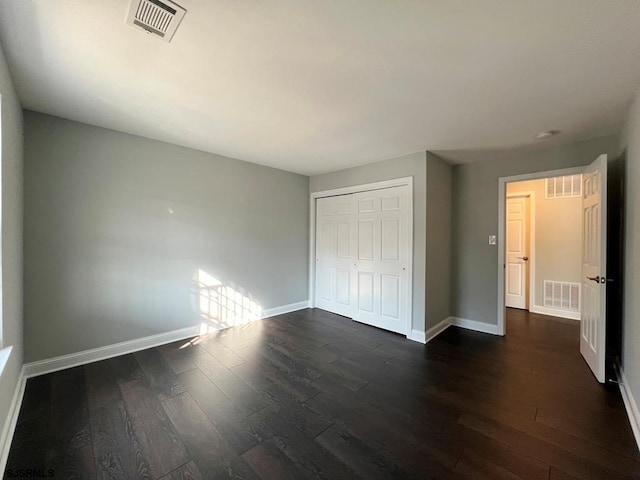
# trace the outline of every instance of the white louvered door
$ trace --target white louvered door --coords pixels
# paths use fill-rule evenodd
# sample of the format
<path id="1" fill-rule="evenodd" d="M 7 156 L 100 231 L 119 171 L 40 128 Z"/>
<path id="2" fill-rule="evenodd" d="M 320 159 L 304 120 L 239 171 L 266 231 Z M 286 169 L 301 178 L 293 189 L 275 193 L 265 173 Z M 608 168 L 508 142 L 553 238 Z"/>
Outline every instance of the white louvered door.
<path id="1" fill-rule="evenodd" d="M 405 187 L 395 187 L 346 195 L 318 199 L 316 206 L 316 307 L 350 317 L 357 321 L 407 335 L 410 303 L 409 274 L 410 251 L 409 226 L 409 189 Z"/>

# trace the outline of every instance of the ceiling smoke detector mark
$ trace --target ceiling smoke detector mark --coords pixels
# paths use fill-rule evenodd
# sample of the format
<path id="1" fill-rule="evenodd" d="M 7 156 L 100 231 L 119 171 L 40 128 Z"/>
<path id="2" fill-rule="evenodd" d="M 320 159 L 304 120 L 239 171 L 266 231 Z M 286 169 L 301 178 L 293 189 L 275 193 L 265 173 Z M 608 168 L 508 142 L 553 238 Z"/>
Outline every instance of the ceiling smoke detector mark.
<path id="1" fill-rule="evenodd" d="M 126 23 L 155 36 L 167 42 L 171 41 L 172 38 L 186 12 L 186 10 L 173 2 L 168 0 L 131 0 L 130 6 Z"/>
<path id="2" fill-rule="evenodd" d="M 540 132 L 536 135 L 536 139 L 539 140 L 546 140 L 561 133 L 561 131 L 559 130 L 548 130 Z"/>

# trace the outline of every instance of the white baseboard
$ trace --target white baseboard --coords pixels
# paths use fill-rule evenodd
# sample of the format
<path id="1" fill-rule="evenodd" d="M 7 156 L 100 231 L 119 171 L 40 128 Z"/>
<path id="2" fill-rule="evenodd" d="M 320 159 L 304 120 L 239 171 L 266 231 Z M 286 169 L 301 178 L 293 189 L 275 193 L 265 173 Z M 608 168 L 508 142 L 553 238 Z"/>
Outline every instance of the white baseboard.
<path id="1" fill-rule="evenodd" d="M 631 390 L 628 386 L 628 382 L 622 369 L 617 369 L 618 383 L 626 410 L 638 448 L 640 449 L 640 410 Z"/>
<path id="2" fill-rule="evenodd" d="M 309 308 L 309 300 L 304 301 L 290 304 L 272 308 L 264 310 L 262 318 L 266 318 L 291 312 L 307 308 Z"/>
<path id="3" fill-rule="evenodd" d="M 413 328 L 407 336 L 407 339 L 424 344 L 426 343 L 426 339 L 425 332 L 420 330 L 414 329 Z"/>
<path id="4" fill-rule="evenodd" d="M 138 351 L 197 336 L 202 333 L 201 326 L 194 326 L 110 345 L 25 364 L 24 369 L 25 378 L 28 378 L 98 361 Z M 295 303 L 265 310 L 261 318 L 265 318 L 307 308 L 308 301 Z M 211 327 L 209 326 L 206 333 L 212 333 Z"/>
<path id="5" fill-rule="evenodd" d="M 497 325 L 490 324 L 483 322 L 456 317 L 448 317 L 452 325 L 462 328 L 479 332 L 495 335 L 499 335 Z"/>
<path id="6" fill-rule="evenodd" d="M 26 378 L 28 378 L 98 361 L 150 348 L 196 336 L 200 334 L 200 326 L 194 326 L 163 333 L 105 346 L 52 358 L 28 363 L 24 364 L 24 373 Z"/>
<path id="7" fill-rule="evenodd" d="M 546 315 L 558 317 L 580 321 L 581 317 L 581 312 L 574 312 L 558 309 L 536 305 L 532 305 L 528 310 L 533 313 Z"/>
<path id="8" fill-rule="evenodd" d="M 451 325 L 451 317 L 448 317 L 426 331 L 426 342 L 430 341 L 445 330 Z"/>
<path id="9" fill-rule="evenodd" d="M 5 471 L 11 445 L 15 431 L 22 402 L 24 395 L 26 380 L 24 373 L 24 365 L 20 372 L 17 385 L 9 408 L 8 415 L 4 428 L 0 437 L 0 473 Z"/>
<path id="10" fill-rule="evenodd" d="M 498 335 L 497 325 L 493 325 L 481 322 L 455 317 L 448 317 L 429 329 L 425 332 L 413 329 L 407 337 L 408 339 L 422 343 L 427 343 L 452 325 L 467 329 L 489 334 Z"/>

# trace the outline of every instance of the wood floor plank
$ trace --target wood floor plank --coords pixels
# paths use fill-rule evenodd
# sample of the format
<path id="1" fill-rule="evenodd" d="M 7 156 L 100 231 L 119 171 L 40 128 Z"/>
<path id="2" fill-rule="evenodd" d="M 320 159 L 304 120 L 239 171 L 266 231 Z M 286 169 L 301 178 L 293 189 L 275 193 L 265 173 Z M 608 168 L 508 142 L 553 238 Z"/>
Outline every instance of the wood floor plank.
<path id="1" fill-rule="evenodd" d="M 262 393 L 264 397 L 268 399 L 270 404 L 270 408 L 277 413 L 288 423 L 299 431 L 308 438 L 314 438 L 321 432 L 328 428 L 332 423 L 311 408 L 308 404 L 297 401 L 297 397 L 286 388 L 259 373 L 244 366 L 234 367 L 234 373 L 257 392 Z"/>
<path id="2" fill-rule="evenodd" d="M 201 475 L 196 465 L 192 460 L 186 464 L 180 467 L 166 475 L 160 478 L 163 480 L 205 480 Z"/>
<path id="3" fill-rule="evenodd" d="M 364 478 L 391 479 L 425 478 L 424 476 L 413 477 L 394 462 L 340 426 L 336 425 L 328 429 L 317 437 L 317 442 L 351 468 L 359 475 Z"/>
<path id="4" fill-rule="evenodd" d="M 157 393 L 147 381 L 141 380 L 122 383 L 120 386 L 125 405 L 140 449 L 148 462 L 151 474 L 155 477 L 159 477 L 172 471 L 190 460 L 182 438 L 176 431 L 157 397 Z"/>
<path id="5" fill-rule="evenodd" d="M 52 373 L 51 382 L 51 399 L 50 442 L 47 454 L 48 459 L 68 454 L 75 450 L 90 447 L 92 442 L 89 423 L 89 413 L 85 385 L 84 371 L 81 366 Z"/>
<path id="6" fill-rule="evenodd" d="M 47 454 L 51 436 L 50 431 L 50 417 L 46 413 L 40 416 L 27 419 L 18 424 L 12 441 L 6 467 L 6 471 L 17 471 L 21 469 L 33 468 L 50 469 L 50 459 Z"/>
<path id="7" fill-rule="evenodd" d="M 247 385 L 254 385 L 258 382 L 267 379 L 269 384 L 280 390 L 286 390 L 294 397 L 302 402 L 318 394 L 319 390 L 311 383 L 286 370 L 282 370 L 268 360 L 263 359 L 256 362 L 252 361 L 235 367 L 231 370 L 236 376 L 242 379 Z M 265 388 L 258 389 L 264 392 Z"/>
<path id="8" fill-rule="evenodd" d="M 177 345 L 173 344 L 169 346 L 158 347 L 158 351 L 169 366 L 174 374 L 177 374 L 197 368 L 197 367 L 193 361 L 192 356 L 187 348 L 181 349 L 182 345 Z"/>
<path id="9" fill-rule="evenodd" d="M 463 427 L 454 433 L 472 453 L 485 459 L 491 463 L 497 465 L 521 478 L 528 480 L 547 480 L 549 477 L 550 466 L 534 458 L 536 451 L 528 452 L 525 454 L 518 452 L 499 442 L 484 436 L 474 431 Z"/>
<path id="10" fill-rule="evenodd" d="M 320 353 L 317 351 L 306 351 L 295 346 L 284 343 L 274 344 L 270 346 L 273 350 L 276 350 L 289 357 L 297 359 L 306 368 L 315 372 L 316 376 L 309 376 L 313 381 L 321 376 L 328 376 L 352 390 L 357 391 L 369 382 L 366 379 L 359 377 L 351 372 L 340 364 L 333 363 L 340 358 L 334 354 L 322 349 L 318 349 Z"/>
<path id="11" fill-rule="evenodd" d="M 46 474 L 51 473 L 51 476 L 56 479 L 69 480 L 85 479 L 90 480 L 98 478 L 98 472 L 92 445 L 86 445 L 82 447 L 53 458 L 48 463 L 48 468 Z"/>
<path id="12" fill-rule="evenodd" d="M 535 420 L 548 426 L 590 442 L 604 449 L 615 451 L 622 455 L 628 456 L 636 460 L 640 460 L 640 451 L 635 448 L 635 443 L 632 435 L 626 434 L 620 436 L 620 430 L 627 431 L 631 429 L 630 425 L 622 425 L 618 428 L 612 429 L 610 423 L 605 423 L 598 417 L 588 417 L 584 422 L 577 422 L 566 415 L 547 408 L 539 408 L 536 413 Z"/>
<path id="13" fill-rule="evenodd" d="M 134 354 L 127 354 L 121 356 L 115 357 L 108 360 L 112 365 L 117 382 L 124 382 L 142 379 L 146 377 Z"/>
<path id="14" fill-rule="evenodd" d="M 279 415 L 269 409 L 265 409 L 257 414 L 264 426 L 264 430 L 271 433 L 265 433 L 266 441 L 283 453 L 294 468 L 304 472 L 303 478 L 342 479 L 355 479 L 360 477 L 353 470 L 323 448 L 316 442 L 307 438 L 282 419 Z"/>
<path id="15" fill-rule="evenodd" d="M 288 458 L 277 448 L 269 442 L 263 442 L 244 453 L 242 457 L 252 469 L 260 479 L 265 480 L 277 479 L 288 480 L 297 480 L 304 477 L 304 472 L 289 462 Z"/>
<path id="16" fill-rule="evenodd" d="M 198 369 L 180 374 L 180 379 L 199 406 L 220 432 L 229 445 L 233 448 L 236 453 L 241 454 L 257 445 L 263 439 L 246 419 L 246 413 L 231 402 L 200 370 Z"/>
<path id="17" fill-rule="evenodd" d="M 247 415 L 267 406 L 266 400 L 260 396 L 254 391 L 238 380 L 235 374 L 212 356 L 208 354 L 199 356 L 194 360 L 198 367 L 227 397 L 234 405 L 243 410 Z"/>
<path id="18" fill-rule="evenodd" d="M 124 402 L 120 401 L 115 404 L 108 405 L 92 413 L 90 420 L 93 442 L 93 450 L 99 479 L 112 480 L 127 478 L 144 480 L 153 478 L 147 461 L 142 452 L 132 424 L 124 405 Z"/>
<path id="19" fill-rule="evenodd" d="M 470 479 L 479 480 L 522 480 L 522 478 L 468 450 L 465 450 L 461 458 L 457 464 L 454 470 Z"/>
<path id="20" fill-rule="evenodd" d="M 325 394 L 321 394 L 306 403 L 328 416 L 342 429 L 341 434 L 356 437 L 364 444 L 374 445 L 378 452 L 397 464 L 404 470 L 408 472 L 423 472 L 428 463 L 432 469 L 441 466 L 440 470 L 454 469 L 462 449 L 453 441 L 441 441 L 446 437 L 442 431 L 435 429 L 428 431 L 421 429 L 422 435 L 418 436 L 398 423 L 396 417 L 388 417 L 385 411 L 372 408 L 368 408 L 360 403 L 351 403 L 331 398 Z"/>
<path id="21" fill-rule="evenodd" d="M 87 393 L 87 399 L 90 413 L 103 407 L 121 400 L 121 396 L 112 362 L 106 360 L 88 364 L 83 366 Z"/>
<path id="22" fill-rule="evenodd" d="M 499 442 L 503 443 L 517 451 L 524 454 L 535 451 L 537 458 L 551 466 L 556 467 L 581 478 L 602 480 L 614 478 L 627 479 L 634 477 L 619 474 L 611 469 L 605 468 L 593 462 L 594 459 L 587 459 L 577 456 L 570 452 L 555 447 L 542 440 L 537 439 L 518 430 L 503 425 L 497 422 L 471 414 L 464 414 L 460 420 L 461 424 Z"/>
<path id="23" fill-rule="evenodd" d="M 175 374 L 157 349 L 150 349 L 134 353 L 136 359 L 144 372 L 150 386 L 157 394 L 160 399 L 168 398 L 185 392 L 184 386 L 180 382 Z"/>
<path id="24" fill-rule="evenodd" d="M 228 368 L 232 368 L 245 362 L 241 357 L 240 357 L 232 350 L 220 342 L 212 341 L 206 341 L 202 344 L 209 354 L 210 354 L 223 365 Z"/>
<path id="25" fill-rule="evenodd" d="M 564 472 L 556 468 L 552 467 L 550 473 L 549 480 L 578 480 L 578 477 L 575 477 Z"/>
<path id="26" fill-rule="evenodd" d="M 505 426 L 516 429 L 556 447 L 612 470 L 623 476 L 640 476 L 640 465 L 636 459 L 621 454 L 616 450 L 612 450 L 601 447 L 584 439 L 549 426 L 542 423 L 510 415 L 502 415 L 501 417 L 496 416 Z"/>
<path id="27" fill-rule="evenodd" d="M 18 420 L 18 424 L 25 421 L 49 415 L 51 404 L 51 383 L 52 375 L 41 375 L 28 380 L 25 386 L 25 390 Z"/>
<path id="28" fill-rule="evenodd" d="M 169 417 L 184 440 L 189 454 L 198 468 L 199 472 L 206 478 L 226 479 L 241 478 L 255 478 L 254 474 L 245 462 L 234 452 L 214 425 L 187 392 L 180 395 L 164 400 L 162 404 Z"/>

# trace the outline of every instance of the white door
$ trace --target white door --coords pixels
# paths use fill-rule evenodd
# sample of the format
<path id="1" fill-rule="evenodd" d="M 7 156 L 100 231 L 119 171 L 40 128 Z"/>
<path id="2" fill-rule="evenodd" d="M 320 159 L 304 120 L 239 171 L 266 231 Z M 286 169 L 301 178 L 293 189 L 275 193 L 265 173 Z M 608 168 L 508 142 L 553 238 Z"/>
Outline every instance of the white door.
<path id="1" fill-rule="evenodd" d="M 318 199 L 316 205 L 316 284 L 315 305 L 319 308 L 350 317 L 357 321 L 406 335 L 409 329 L 410 295 L 409 264 L 411 260 L 410 244 L 409 187 L 394 187 L 346 195 Z"/>
<path id="2" fill-rule="evenodd" d="M 355 279 L 355 260 L 354 262 L 356 236 L 355 227 L 356 214 L 355 209 L 355 200 L 353 195 L 319 198 L 316 205 L 316 290 L 315 306 L 350 318 L 353 314 L 353 283 Z"/>
<path id="3" fill-rule="evenodd" d="M 506 213 L 506 248 L 505 271 L 505 303 L 507 307 L 523 309 L 529 309 L 529 303 L 528 295 L 529 287 L 529 197 L 524 197 L 507 198 Z"/>
<path id="4" fill-rule="evenodd" d="M 404 334 L 409 333 L 407 325 L 409 302 L 408 264 L 410 260 L 409 244 L 408 189 L 403 186 L 355 194 L 357 213 L 357 235 L 356 250 L 357 276 L 355 284 L 355 306 L 353 318 L 357 321 L 388 330 Z"/>
<path id="5" fill-rule="evenodd" d="M 583 236 L 582 297 L 580 351 L 599 382 L 605 382 L 605 344 L 606 322 L 606 235 L 607 155 L 600 155 L 596 161 L 586 168 L 583 178 Z"/>

